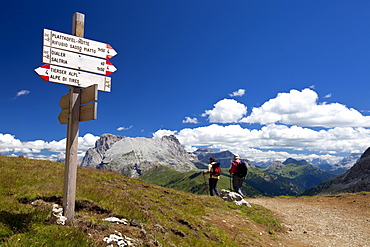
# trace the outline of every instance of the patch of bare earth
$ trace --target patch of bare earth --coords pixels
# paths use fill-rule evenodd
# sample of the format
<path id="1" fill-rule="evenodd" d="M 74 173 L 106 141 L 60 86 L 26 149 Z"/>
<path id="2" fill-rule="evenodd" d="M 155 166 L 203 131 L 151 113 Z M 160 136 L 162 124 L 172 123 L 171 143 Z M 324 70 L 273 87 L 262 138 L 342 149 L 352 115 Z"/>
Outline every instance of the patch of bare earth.
<path id="1" fill-rule="evenodd" d="M 344 194 L 336 196 L 322 196 L 310 197 L 288 198 L 267 198 L 247 199 L 248 202 L 261 205 L 273 211 L 275 215 L 286 227 L 286 232 L 278 234 L 278 239 L 288 241 L 283 246 L 294 246 L 289 244 L 289 241 L 296 241 L 295 246 L 336 247 L 353 247 L 362 246 L 360 247 L 370 246 L 370 193 L 358 193 L 356 194 Z"/>

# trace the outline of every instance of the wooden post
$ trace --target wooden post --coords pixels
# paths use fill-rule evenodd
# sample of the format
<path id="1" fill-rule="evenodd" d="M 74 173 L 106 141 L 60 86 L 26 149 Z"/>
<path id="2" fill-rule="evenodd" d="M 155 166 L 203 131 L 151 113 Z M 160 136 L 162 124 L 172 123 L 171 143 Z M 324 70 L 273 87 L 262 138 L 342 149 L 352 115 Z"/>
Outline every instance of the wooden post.
<path id="1" fill-rule="evenodd" d="M 67 224 L 71 223 L 74 217 L 75 211 L 76 185 L 77 176 L 78 144 L 79 128 L 80 108 L 81 96 L 80 98 L 81 89 L 80 87 L 70 86 L 69 91 L 69 104 L 68 123 L 67 130 L 66 153 L 65 167 L 64 180 L 64 188 L 63 203 L 64 215 L 67 219 Z M 84 37 L 84 14 L 78 13 L 77 12 L 73 15 L 72 34 L 79 37 Z"/>

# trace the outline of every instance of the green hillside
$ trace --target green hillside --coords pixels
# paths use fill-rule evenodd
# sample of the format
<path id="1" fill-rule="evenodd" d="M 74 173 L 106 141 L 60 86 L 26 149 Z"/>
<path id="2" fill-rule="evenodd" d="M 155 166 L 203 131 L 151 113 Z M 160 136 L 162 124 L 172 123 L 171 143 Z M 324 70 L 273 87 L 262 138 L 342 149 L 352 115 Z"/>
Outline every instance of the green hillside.
<path id="1" fill-rule="evenodd" d="M 279 196 L 283 195 L 292 196 L 297 196 L 300 191 L 298 186 L 294 182 L 287 178 L 274 174 L 268 173 L 258 168 L 249 168 L 249 173 L 247 177 L 247 183 L 252 186 L 261 193 L 262 196 Z"/>
<path id="2" fill-rule="evenodd" d="M 300 164 L 290 163 L 279 169 L 264 169 L 264 171 L 273 174 L 289 179 L 290 182 L 298 187 L 298 194 L 299 194 L 310 188 L 328 180 L 334 176 L 320 170 L 319 168 L 309 164 Z"/>
<path id="3" fill-rule="evenodd" d="M 57 162 L 0 156 L 0 246 L 6 247 L 13 246 L 107 246 L 103 238 L 118 231 L 124 235 L 133 239 L 137 246 L 254 246 L 279 245 L 274 233 L 281 229 L 279 222 L 275 219 L 270 211 L 258 205 L 252 205 L 252 208 L 241 206 L 226 202 L 219 198 L 185 192 L 170 188 L 166 188 L 147 183 L 140 179 L 126 177 L 116 173 L 94 169 L 78 168 L 76 204 L 76 217 L 72 225 L 66 226 L 58 226 L 49 222 L 51 204 L 56 203 L 61 204 L 62 198 L 64 163 Z M 102 219 L 112 216 L 126 219 L 133 224 L 126 225 L 106 222 Z M 202 184 L 202 175 L 194 175 L 195 180 Z M 162 174 L 166 172 L 170 178 L 178 175 L 164 170 Z M 36 206 L 30 204 L 36 200 L 43 200 Z M 224 180 L 226 186 L 228 181 L 226 176 Z"/>
<path id="4" fill-rule="evenodd" d="M 208 183 L 208 175 L 203 176 L 202 172 L 192 172 L 182 173 L 163 166 L 158 166 L 141 176 L 140 178 L 147 182 L 165 187 L 174 188 L 181 190 L 203 195 L 207 194 L 207 188 L 204 183 Z M 257 168 L 250 167 L 249 172 L 243 185 L 242 192 L 248 197 L 271 196 L 288 195 L 292 196 L 297 195 L 300 191 L 298 187 L 293 182 L 286 178 L 264 172 Z M 222 169 L 223 172 L 218 183 L 218 190 L 224 189 L 232 191 L 230 175 L 225 173 L 229 169 Z"/>

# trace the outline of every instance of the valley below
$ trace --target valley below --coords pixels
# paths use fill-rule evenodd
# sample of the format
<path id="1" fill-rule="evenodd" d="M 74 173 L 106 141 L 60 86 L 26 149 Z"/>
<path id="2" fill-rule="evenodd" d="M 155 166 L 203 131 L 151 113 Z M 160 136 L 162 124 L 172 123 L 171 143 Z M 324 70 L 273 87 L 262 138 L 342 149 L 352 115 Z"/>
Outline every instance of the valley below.
<path id="1" fill-rule="evenodd" d="M 284 240 L 280 243 L 286 246 L 294 246 L 299 247 L 308 246 L 323 247 L 334 246 L 339 247 L 370 246 L 370 193 L 361 193 L 324 196 L 289 198 L 280 197 L 270 198 L 248 198 L 247 201 L 253 204 L 261 205 L 271 210 L 274 214 L 283 224 L 285 228 L 283 233 L 279 233 L 279 239 Z"/>

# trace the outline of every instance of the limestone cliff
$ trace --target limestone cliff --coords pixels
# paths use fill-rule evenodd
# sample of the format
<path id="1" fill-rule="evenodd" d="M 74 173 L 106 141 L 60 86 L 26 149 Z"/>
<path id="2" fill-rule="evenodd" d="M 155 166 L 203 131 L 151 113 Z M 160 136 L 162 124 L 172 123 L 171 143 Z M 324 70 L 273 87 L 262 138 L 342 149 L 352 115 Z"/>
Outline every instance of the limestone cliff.
<path id="1" fill-rule="evenodd" d="M 159 165 L 166 166 L 178 171 L 188 171 L 197 169 L 191 161 L 195 157 L 191 157 L 182 146 L 175 136 L 165 136 L 160 139 L 152 139 L 140 137 L 135 138 L 125 137 L 121 137 L 109 134 L 104 134 L 96 143 L 95 147 L 87 151 L 81 165 L 83 167 L 90 167 L 118 172 L 133 177 L 138 177 L 154 166 Z"/>

